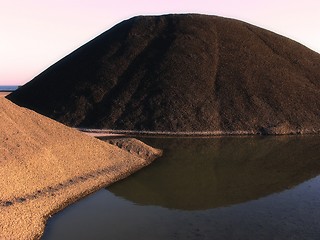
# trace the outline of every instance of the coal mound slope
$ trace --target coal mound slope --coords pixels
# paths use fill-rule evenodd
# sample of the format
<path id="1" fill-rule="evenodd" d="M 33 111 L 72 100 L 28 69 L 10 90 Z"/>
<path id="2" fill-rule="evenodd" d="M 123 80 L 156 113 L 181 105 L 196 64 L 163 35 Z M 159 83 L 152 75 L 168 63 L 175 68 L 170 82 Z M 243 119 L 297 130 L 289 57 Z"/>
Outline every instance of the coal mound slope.
<path id="1" fill-rule="evenodd" d="M 7 97 L 15 103 L 27 107 L 70 126 L 115 129 L 162 131 L 221 131 L 225 133 L 259 133 L 268 134 L 320 132 L 320 55 L 294 41 L 271 32 L 240 21 L 213 16 L 187 14 L 185 15 L 143 16 L 133 18 L 120 23 L 70 54 L 40 74 L 27 84 Z"/>

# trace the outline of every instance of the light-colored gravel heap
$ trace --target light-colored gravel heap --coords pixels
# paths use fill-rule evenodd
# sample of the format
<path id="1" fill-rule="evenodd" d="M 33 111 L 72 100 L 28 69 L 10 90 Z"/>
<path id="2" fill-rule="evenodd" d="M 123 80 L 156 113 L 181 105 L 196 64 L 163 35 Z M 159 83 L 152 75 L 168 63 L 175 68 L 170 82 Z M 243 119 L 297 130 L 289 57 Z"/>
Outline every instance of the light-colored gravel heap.
<path id="1" fill-rule="evenodd" d="M 125 177 L 148 164 L 156 157 L 160 155 L 161 151 L 150 147 L 136 140 L 138 145 L 150 152 L 148 160 L 117 147 L 81 133 L 29 110 L 18 107 L 4 98 L 0 98 L 0 214 L 0 239 L 28 239 L 39 238 L 43 232 L 46 219 L 69 204 L 86 195 L 100 188 Z"/>
<path id="2" fill-rule="evenodd" d="M 0 92 L 0 98 L 3 97 L 4 97 L 11 93 L 12 92 Z"/>

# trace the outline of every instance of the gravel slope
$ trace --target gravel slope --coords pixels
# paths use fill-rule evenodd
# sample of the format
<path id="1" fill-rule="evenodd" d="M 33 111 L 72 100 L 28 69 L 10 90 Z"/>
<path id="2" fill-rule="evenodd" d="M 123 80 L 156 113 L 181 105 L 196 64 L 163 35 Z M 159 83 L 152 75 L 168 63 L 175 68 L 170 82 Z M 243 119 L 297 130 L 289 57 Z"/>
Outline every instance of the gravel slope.
<path id="1" fill-rule="evenodd" d="M 0 239 L 31 239 L 40 237 L 43 231 L 46 218 L 50 215 L 91 192 L 125 177 L 150 163 L 157 156 L 161 154 L 160 150 L 154 149 L 136 140 L 130 140 L 149 155 L 145 158 L 81 133 L 34 112 L 17 106 L 4 98 L 0 98 L 0 177 L 0 212 Z"/>

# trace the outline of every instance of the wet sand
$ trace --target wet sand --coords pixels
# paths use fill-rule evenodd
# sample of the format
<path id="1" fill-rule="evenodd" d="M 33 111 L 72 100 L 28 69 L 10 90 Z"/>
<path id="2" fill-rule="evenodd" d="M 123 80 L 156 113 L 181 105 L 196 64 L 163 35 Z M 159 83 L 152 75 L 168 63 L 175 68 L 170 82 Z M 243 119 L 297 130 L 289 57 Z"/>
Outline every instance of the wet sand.
<path id="1" fill-rule="evenodd" d="M 130 140 L 130 146 L 135 145 L 135 149 L 141 149 L 140 154 L 130 151 L 131 148 L 121 149 L 117 146 L 112 145 L 81 133 L 26 109 L 18 107 L 4 98 L 0 98 L 0 173 L 1 177 L 0 182 L 0 239 L 36 239 L 40 238 L 44 230 L 46 219 L 68 205 L 92 192 L 108 185 L 127 176 L 152 162 L 156 156 L 160 155 L 161 151 L 150 147 L 137 140 Z"/>

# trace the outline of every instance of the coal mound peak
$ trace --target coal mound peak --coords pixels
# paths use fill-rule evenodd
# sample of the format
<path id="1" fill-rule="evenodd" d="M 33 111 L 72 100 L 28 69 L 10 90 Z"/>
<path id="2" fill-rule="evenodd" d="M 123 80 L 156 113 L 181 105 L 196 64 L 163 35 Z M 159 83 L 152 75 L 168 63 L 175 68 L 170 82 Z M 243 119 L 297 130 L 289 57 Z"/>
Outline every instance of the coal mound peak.
<path id="1" fill-rule="evenodd" d="M 122 22 L 81 47 L 46 70 L 27 84 L 8 96 L 14 103 L 27 107 L 70 126 L 93 128 L 179 132 L 196 131 L 235 133 L 285 134 L 292 133 L 320 133 L 320 55 L 292 40 L 241 21 L 214 16 L 187 14 L 185 15 L 139 16 Z"/>

